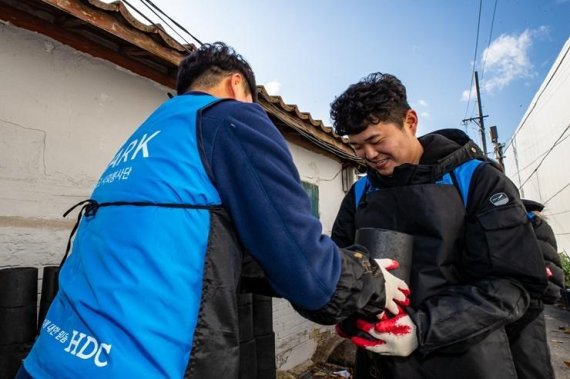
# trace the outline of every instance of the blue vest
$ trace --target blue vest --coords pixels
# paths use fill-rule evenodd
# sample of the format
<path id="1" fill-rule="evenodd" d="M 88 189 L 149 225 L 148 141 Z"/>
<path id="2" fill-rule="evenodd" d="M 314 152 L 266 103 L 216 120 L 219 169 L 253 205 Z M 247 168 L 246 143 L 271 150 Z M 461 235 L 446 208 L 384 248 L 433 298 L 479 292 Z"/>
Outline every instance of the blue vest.
<path id="1" fill-rule="evenodd" d="M 76 235 L 71 254 L 62 267 L 59 292 L 48 312 L 39 337 L 25 362 L 25 367 L 33 377 L 74 378 L 82 377 L 101 378 L 182 378 L 188 363 L 200 305 L 205 254 L 210 232 L 210 208 L 221 206 L 220 196 L 208 176 L 200 157 L 196 132 L 201 110 L 218 100 L 210 96 L 178 96 L 163 104 L 141 125 L 120 149 L 100 178 L 91 198 L 100 203 L 124 202 L 128 204 L 101 207 L 93 214 L 83 218 Z"/>
<path id="2" fill-rule="evenodd" d="M 442 178 L 436 182 L 436 184 L 445 185 L 456 185 L 461 195 L 465 207 L 467 207 L 468 201 L 469 190 L 473 174 L 478 166 L 483 162 L 476 159 L 472 159 L 455 168 L 451 173 L 444 174 Z M 364 176 L 357 181 L 354 186 L 355 206 L 357 208 L 365 193 L 378 190 L 378 188 L 372 186 L 372 185 L 368 179 L 368 176 Z"/>
<path id="3" fill-rule="evenodd" d="M 475 170 L 483 161 L 474 159 L 464 163 L 453 170 L 453 179 L 451 173 L 447 173 L 435 184 L 451 185 L 455 185 L 461 195 L 465 207 L 467 207 L 470 186 L 472 177 Z M 378 188 L 373 187 L 367 176 L 363 176 L 354 184 L 355 204 L 355 208 L 357 208 L 365 193 L 378 190 Z M 527 212 L 527 219 L 532 220 L 536 215 L 532 212 Z"/>

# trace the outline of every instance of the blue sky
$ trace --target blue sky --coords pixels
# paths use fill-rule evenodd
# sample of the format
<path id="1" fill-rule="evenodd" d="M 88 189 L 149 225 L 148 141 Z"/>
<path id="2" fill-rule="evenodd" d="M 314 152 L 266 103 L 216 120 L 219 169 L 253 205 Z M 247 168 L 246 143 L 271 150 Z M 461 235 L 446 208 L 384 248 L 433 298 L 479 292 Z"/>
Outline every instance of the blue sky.
<path id="1" fill-rule="evenodd" d="M 474 93 L 468 103 L 474 59 L 482 91 L 482 102 L 486 128 L 497 125 L 501 142 L 506 142 L 515 130 L 534 96 L 570 34 L 570 0 L 482 0 L 477 56 L 475 50 L 480 0 L 375 0 L 291 0 L 287 1 L 235 0 L 182 1 L 174 0 L 153 0 L 153 2 L 203 42 L 223 41 L 233 46 L 249 61 L 256 73 L 258 84 L 264 84 L 271 94 L 282 96 L 285 102 L 298 105 L 300 109 L 330 125 L 329 104 L 351 84 L 372 72 L 380 71 L 398 76 L 407 87 L 409 104 L 420 114 L 419 134 L 450 127 L 465 129 L 462 119 L 477 116 L 477 108 Z M 467 132 L 479 142 L 478 132 L 474 123 L 469 123 Z M 139 9 L 147 9 L 137 0 L 129 0 Z"/>

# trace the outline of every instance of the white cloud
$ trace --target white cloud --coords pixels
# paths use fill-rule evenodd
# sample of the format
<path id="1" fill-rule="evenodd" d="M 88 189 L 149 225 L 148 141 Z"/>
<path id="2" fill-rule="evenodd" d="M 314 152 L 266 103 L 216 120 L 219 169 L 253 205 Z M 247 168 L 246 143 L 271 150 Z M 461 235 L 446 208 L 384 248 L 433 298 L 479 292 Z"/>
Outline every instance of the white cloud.
<path id="1" fill-rule="evenodd" d="M 541 26 L 535 29 L 527 29 L 519 34 L 503 34 L 498 37 L 483 51 L 481 61 L 484 72 L 484 77 L 480 84 L 482 92 L 491 93 L 501 90 L 517 79 L 532 78 L 535 74 L 534 66 L 529 57 L 529 52 L 536 38 L 546 36 L 550 30 L 548 26 Z M 467 101 L 470 96 L 470 90 L 464 90 L 461 97 L 461 101 Z M 471 89 L 471 98 L 475 98 L 474 85 Z"/>
<path id="2" fill-rule="evenodd" d="M 476 96 L 475 93 L 475 86 L 472 86 L 471 91 L 467 90 L 465 90 L 462 92 L 461 101 L 467 102 L 470 98 L 472 99 Z"/>
<path id="3" fill-rule="evenodd" d="M 428 105 L 426 101 L 421 99 L 418 101 L 419 105 L 420 105 L 424 107 L 428 107 Z"/>
<path id="4" fill-rule="evenodd" d="M 275 96 L 278 95 L 282 85 L 280 82 L 276 81 L 271 81 L 265 84 L 264 85 L 264 86 L 269 95 Z"/>
<path id="5" fill-rule="evenodd" d="M 421 116 L 425 118 L 429 118 L 430 116 L 431 115 L 427 112 L 421 112 L 420 116 Z"/>
<path id="6" fill-rule="evenodd" d="M 523 78 L 529 78 L 535 75 L 534 67 L 529 57 L 529 52 L 534 40 L 539 37 L 546 35 L 549 31 L 548 27 L 542 26 L 536 29 L 527 29 L 518 35 L 514 34 L 503 34 L 493 41 L 487 49 L 485 49 L 482 55 L 482 60 L 486 77 L 482 85 L 482 89 L 488 93 L 492 93 L 496 90 L 501 90 L 515 80 Z"/>

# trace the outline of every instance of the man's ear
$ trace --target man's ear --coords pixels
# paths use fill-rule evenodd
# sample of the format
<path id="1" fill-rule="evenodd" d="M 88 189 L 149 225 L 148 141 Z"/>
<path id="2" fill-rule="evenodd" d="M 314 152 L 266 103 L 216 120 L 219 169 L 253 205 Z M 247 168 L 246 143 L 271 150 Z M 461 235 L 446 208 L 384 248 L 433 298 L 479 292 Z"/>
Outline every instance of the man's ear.
<path id="1" fill-rule="evenodd" d="M 417 131 L 418 123 L 418 117 L 416 111 L 412 109 L 409 109 L 406 113 L 404 121 L 404 127 L 409 128 L 409 129 L 415 137 Z"/>
<path id="2" fill-rule="evenodd" d="M 243 78 L 241 74 L 239 73 L 235 73 L 230 76 L 229 85 L 229 89 L 232 96 L 235 99 L 239 97 L 241 88 L 239 88 L 243 86 Z"/>

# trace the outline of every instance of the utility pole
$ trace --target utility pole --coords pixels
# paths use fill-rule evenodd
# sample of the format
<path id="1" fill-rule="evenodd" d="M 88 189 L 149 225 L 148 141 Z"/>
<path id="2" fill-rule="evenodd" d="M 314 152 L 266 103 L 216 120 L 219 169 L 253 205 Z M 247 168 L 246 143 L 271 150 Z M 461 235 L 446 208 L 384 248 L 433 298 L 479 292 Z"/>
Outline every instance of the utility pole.
<path id="1" fill-rule="evenodd" d="M 475 122 L 479 127 L 482 142 L 482 146 L 484 154 L 487 155 L 486 137 L 485 134 L 484 118 L 489 116 L 482 114 L 482 108 L 480 92 L 479 85 L 478 72 L 476 71 L 474 72 L 475 82 L 475 86 L 477 98 L 478 108 L 478 117 L 470 118 L 462 120 L 463 124 L 469 121 Z"/>
<path id="2" fill-rule="evenodd" d="M 482 108 L 480 92 L 479 84 L 478 73 L 477 71 L 474 72 L 475 78 L 475 82 L 477 98 L 478 107 L 479 121 L 480 131 L 482 140 L 483 150 L 485 154 L 487 154 L 486 141 L 484 122 L 484 118 L 482 114 Z"/>
<path id="3" fill-rule="evenodd" d="M 493 143 L 494 147 L 495 158 L 504 169 L 504 165 L 503 158 L 504 158 L 503 153 L 504 144 L 498 142 L 498 134 L 497 127 L 495 126 L 491 126 L 490 129 L 491 142 Z"/>

